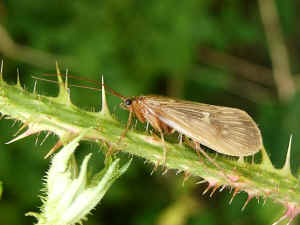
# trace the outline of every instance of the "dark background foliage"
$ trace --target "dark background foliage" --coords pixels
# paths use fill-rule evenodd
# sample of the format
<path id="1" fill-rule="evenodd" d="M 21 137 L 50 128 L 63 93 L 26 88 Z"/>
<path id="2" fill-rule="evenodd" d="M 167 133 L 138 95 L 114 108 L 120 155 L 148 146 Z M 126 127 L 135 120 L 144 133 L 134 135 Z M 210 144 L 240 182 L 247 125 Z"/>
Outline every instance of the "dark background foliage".
<path id="1" fill-rule="evenodd" d="M 257 122 L 262 132 L 265 146 L 276 167 L 282 167 L 290 134 L 294 134 L 292 149 L 292 162 L 293 172 L 297 174 L 297 166 L 300 161 L 300 121 L 300 97 L 297 91 L 299 86 L 300 36 L 298 11 L 300 3 L 294 0 L 275 1 L 277 15 L 280 23 L 266 30 L 262 19 L 264 14 L 258 1 L 220 0 L 190 0 L 186 1 L 168 0 L 138 1 L 131 0 L 91 1 L 63 1 L 7 0 L 0 2 L 0 56 L 4 61 L 4 69 L 5 79 L 12 84 L 16 81 L 16 69 L 19 68 L 22 82 L 27 90 L 32 90 L 34 82 L 30 75 L 46 73 L 55 73 L 55 60 L 59 60 L 62 70 L 68 68 L 71 74 L 99 81 L 103 73 L 106 84 L 125 95 L 158 94 L 212 104 L 236 107 L 246 110 Z M 191 179 L 182 187 L 183 176 L 170 172 L 163 177 L 160 170 L 151 175 L 152 165 L 144 165 L 144 160 L 136 158 L 127 173 L 115 183 L 85 224 L 108 224 L 112 225 L 125 224 L 191 225 L 202 224 L 212 225 L 219 224 L 270 224 L 282 214 L 283 208 L 269 201 L 253 200 L 243 212 L 239 211 L 247 197 L 244 193 L 239 194 L 231 205 L 227 205 L 231 196 L 228 190 L 221 193 L 217 192 L 211 199 L 208 195 L 201 196 L 206 184 L 195 185 L 196 179 Z M 12 127 L 13 121 L 1 119 L 0 170 L 0 178 L 4 183 L 4 194 L 0 204 L 0 223 L 9 225 L 32 224 L 34 219 L 23 215 L 29 211 L 36 211 L 41 203 L 38 196 L 42 185 L 41 181 L 50 161 L 42 158 L 55 142 L 55 137 L 51 137 L 40 147 L 44 134 L 39 137 L 38 144 L 34 145 L 36 137 L 31 137 L 9 145 L 3 144 L 11 139 L 20 124 Z M 100 110 L 100 93 L 85 89 L 71 88 L 72 101 L 77 105 L 88 110 Z M 103 166 L 103 156 L 96 146 L 85 143 L 80 146 L 79 157 L 88 152 L 93 151 L 93 166 L 98 169 Z M 283 72 L 278 83 L 275 79 L 274 53 L 282 62 L 288 61 L 290 70 Z M 110 107 L 116 118 L 126 122 L 127 113 L 118 107 L 119 99 L 109 96 Z M 278 27 L 284 42 L 275 42 L 273 46 L 286 47 L 289 57 L 273 52 L 270 43 L 278 33 Z M 57 90 L 55 85 L 39 81 L 37 86 L 40 94 L 55 95 Z"/>

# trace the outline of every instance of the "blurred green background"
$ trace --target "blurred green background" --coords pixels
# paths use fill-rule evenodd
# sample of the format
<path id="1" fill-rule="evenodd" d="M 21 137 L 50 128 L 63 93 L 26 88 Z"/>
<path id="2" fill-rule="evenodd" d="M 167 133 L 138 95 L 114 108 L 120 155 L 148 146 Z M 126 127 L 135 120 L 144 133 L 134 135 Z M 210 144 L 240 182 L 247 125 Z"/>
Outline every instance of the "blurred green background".
<path id="1" fill-rule="evenodd" d="M 94 1 L 70 1 L 0 0 L 0 56 L 4 61 L 4 78 L 11 83 L 15 83 L 17 67 L 20 71 L 22 83 L 27 90 L 32 90 L 34 82 L 30 75 L 40 73 L 55 73 L 55 60 L 58 60 L 63 70 L 67 68 L 71 74 L 99 81 L 103 73 L 106 84 L 125 95 L 160 94 L 211 104 L 236 107 L 246 110 L 257 122 L 262 132 L 265 146 L 276 167 L 282 167 L 290 134 L 294 135 L 292 150 L 292 167 L 295 175 L 300 161 L 300 97 L 298 90 L 300 83 L 300 43 L 299 14 L 300 2 L 295 0 L 276 1 L 270 0 L 251 1 L 229 0 L 189 0 L 185 1 L 167 0 L 140 1 L 128 0 Z M 136 157 L 128 172 L 116 182 L 106 195 L 102 202 L 84 224 L 91 225 L 123 225 L 127 224 L 140 225 L 188 225 L 204 224 L 208 225 L 231 224 L 271 224 L 282 215 L 284 208 L 269 201 L 252 200 L 244 211 L 240 210 L 247 197 L 245 193 L 240 193 L 230 206 L 228 203 L 232 195 L 228 191 L 218 192 L 211 198 L 207 195 L 201 195 L 206 185 L 195 185 L 196 179 L 191 179 L 182 187 L 183 176 L 170 172 L 163 176 L 161 171 L 156 172 L 151 176 L 152 165 L 146 164 Z M 0 225 L 34 224 L 34 218 L 23 216 L 27 211 L 37 211 L 41 203 L 39 198 L 42 180 L 49 163 L 43 157 L 54 143 L 56 137 L 51 137 L 41 146 L 44 134 L 39 137 L 35 146 L 36 137 L 30 137 L 9 145 L 3 144 L 10 140 L 21 124 L 13 125 L 13 121 L 1 119 L 0 170 L 0 179 L 3 183 L 4 190 L 0 205 Z M 71 88 L 71 98 L 75 104 L 87 110 L 99 110 L 101 104 L 99 92 L 83 89 Z M 95 146 L 85 142 L 80 146 L 79 157 L 92 150 L 94 167 L 100 169 L 103 165 L 103 156 Z M 128 114 L 119 107 L 119 99 L 109 96 L 110 109 L 117 118 L 125 122 Z M 55 85 L 39 81 L 37 87 L 40 94 L 54 95 L 58 92 Z"/>

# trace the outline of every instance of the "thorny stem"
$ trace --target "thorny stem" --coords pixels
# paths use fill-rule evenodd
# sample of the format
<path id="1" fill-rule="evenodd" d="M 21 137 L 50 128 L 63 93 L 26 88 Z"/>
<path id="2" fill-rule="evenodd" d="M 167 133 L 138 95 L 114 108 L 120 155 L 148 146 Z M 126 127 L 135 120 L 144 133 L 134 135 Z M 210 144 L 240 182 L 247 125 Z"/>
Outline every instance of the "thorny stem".
<path id="1" fill-rule="evenodd" d="M 160 139 L 155 136 L 141 132 L 129 130 L 120 143 L 119 140 L 124 130 L 124 126 L 112 118 L 107 107 L 105 97 L 105 93 L 103 90 L 103 107 L 101 112 L 88 112 L 73 105 L 70 101 L 70 97 L 67 89 L 59 76 L 59 85 L 60 89 L 59 96 L 55 98 L 39 95 L 35 93 L 31 93 L 21 88 L 20 84 L 12 86 L 7 84 L 1 79 L 0 82 L 0 112 L 9 118 L 22 121 L 25 125 L 22 129 L 27 126 L 27 130 L 19 136 L 12 140 L 11 142 L 36 133 L 46 130 L 54 133 L 59 136 L 61 144 L 64 144 L 87 128 L 90 129 L 83 138 L 87 140 L 99 143 L 106 143 L 124 152 L 138 156 L 156 165 L 163 161 L 163 145 Z M 168 150 L 165 166 L 169 169 L 174 169 L 185 174 L 204 179 L 208 182 L 208 190 L 212 189 L 214 193 L 218 187 L 230 187 L 235 189 L 235 195 L 240 191 L 246 191 L 249 197 L 247 202 L 254 197 L 268 197 L 284 205 L 288 208 L 292 205 L 296 212 L 299 213 L 300 205 L 300 192 L 299 188 L 300 180 L 291 175 L 290 168 L 276 169 L 273 167 L 265 151 L 262 152 L 263 160 L 261 164 L 251 164 L 241 160 L 237 160 L 219 155 L 209 154 L 222 169 L 221 171 L 205 158 L 200 161 L 196 152 L 187 146 L 174 143 L 164 142 Z"/>

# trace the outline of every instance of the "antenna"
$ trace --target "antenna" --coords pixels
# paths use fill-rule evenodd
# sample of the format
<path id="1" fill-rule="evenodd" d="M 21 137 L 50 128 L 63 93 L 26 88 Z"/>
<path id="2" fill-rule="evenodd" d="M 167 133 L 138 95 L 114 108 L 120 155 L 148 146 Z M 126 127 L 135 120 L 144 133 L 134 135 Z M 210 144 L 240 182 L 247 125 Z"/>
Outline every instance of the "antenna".
<path id="1" fill-rule="evenodd" d="M 101 83 L 97 81 L 85 78 L 79 76 L 71 75 L 67 74 L 68 78 L 72 78 L 76 80 L 80 80 L 95 84 L 101 86 L 103 85 L 111 94 L 122 99 L 126 99 L 126 97 L 120 94 L 108 86 Z M 57 75 L 55 74 L 35 74 L 37 75 L 32 75 L 32 78 L 38 80 L 44 81 L 52 83 L 58 83 L 57 81 L 49 79 L 43 78 L 41 77 L 57 77 Z M 92 90 L 101 91 L 101 88 L 92 87 L 81 85 L 74 84 L 70 84 L 69 87 L 75 87 L 88 89 Z M 61 74 L 61 76 L 65 78 L 67 76 Z"/>

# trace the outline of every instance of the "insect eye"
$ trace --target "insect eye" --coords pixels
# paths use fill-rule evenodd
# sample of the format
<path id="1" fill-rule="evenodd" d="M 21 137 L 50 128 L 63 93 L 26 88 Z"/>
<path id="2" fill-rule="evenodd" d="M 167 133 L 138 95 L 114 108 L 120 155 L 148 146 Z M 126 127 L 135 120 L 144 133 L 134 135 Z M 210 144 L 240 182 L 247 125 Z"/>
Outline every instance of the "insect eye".
<path id="1" fill-rule="evenodd" d="M 132 104 L 132 100 L 130 99 L 126 99 L 125 102 L 126 105 L 129 106 Z"/>

